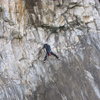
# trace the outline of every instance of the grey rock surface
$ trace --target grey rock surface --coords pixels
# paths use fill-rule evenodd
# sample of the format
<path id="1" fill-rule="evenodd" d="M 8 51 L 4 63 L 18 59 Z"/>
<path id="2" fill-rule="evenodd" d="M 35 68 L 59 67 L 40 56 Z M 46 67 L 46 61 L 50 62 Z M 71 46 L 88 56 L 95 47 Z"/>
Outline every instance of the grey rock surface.
<path id="1" fill-rule="evenodd" d="M 100 5 L 99 0 L 0 0 L 0 100 L 100 100 Z M 44 43 L 50 44 L 53 52 L 59 56 L 60 60 L 57 60 L 54 56 L 49 56 L 45 64 L 43 61 L 45 54 L 45 50 L 40 51 Z"/>

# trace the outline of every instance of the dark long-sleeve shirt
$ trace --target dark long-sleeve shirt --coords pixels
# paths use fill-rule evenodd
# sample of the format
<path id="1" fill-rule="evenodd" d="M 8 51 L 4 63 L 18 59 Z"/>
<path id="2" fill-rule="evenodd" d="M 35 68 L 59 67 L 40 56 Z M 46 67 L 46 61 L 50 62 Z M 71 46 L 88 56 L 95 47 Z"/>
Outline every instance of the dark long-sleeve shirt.
<path id="1" fill-rule="evenodd" d="M 50 45 L 46 44 L 44 44 L 43 49 L 45 48 L 47 53 L 50 53 L 51 52 L 51 48 Z"/>

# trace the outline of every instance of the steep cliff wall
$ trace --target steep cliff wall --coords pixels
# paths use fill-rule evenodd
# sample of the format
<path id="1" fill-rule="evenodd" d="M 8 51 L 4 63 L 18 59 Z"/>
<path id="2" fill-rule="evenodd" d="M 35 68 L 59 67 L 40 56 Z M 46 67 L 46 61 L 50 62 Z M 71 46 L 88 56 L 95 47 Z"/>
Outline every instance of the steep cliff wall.
<path id="1" fill-rule="evenodd" d="M 100 9 L 100 5 L 98 0 L 0 0 L 0 100 L 100 100 Z M 42 50 L 40 54 L 40 50 L 45 42 L 51 45 L 53 51 L 59 56 L 61 60 L 57 60 L 55 57 L 51 56 L 48 59 L 44 64 L 43 59 L 46 53 Z"/>

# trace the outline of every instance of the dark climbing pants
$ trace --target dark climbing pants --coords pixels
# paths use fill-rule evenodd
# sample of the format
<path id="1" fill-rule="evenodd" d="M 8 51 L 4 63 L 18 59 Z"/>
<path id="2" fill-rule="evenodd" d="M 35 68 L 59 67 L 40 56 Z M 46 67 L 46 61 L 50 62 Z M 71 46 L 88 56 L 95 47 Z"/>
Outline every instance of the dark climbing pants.
<path id="1" fill-rule="evenodd" d="M 55 54 L 52 52 L 48 53 L 46 53 L 44 60 L 45 61 L 49 55 L 53 55 L 54 56 L 58 59 L 59 57 Z"/>

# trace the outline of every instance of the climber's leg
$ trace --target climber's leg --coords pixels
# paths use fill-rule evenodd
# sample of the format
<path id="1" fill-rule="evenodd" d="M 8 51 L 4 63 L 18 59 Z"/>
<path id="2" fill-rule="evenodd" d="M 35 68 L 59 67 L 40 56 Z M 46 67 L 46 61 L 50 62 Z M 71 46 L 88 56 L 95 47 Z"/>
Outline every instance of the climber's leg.
<path id="1" fill-rule="evenodd" d="M 51 55 L 55 56 L 58 60 L 60 58 L 55 54 L 52 52 L 51 51 Z"/>

